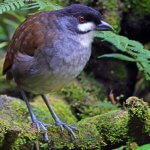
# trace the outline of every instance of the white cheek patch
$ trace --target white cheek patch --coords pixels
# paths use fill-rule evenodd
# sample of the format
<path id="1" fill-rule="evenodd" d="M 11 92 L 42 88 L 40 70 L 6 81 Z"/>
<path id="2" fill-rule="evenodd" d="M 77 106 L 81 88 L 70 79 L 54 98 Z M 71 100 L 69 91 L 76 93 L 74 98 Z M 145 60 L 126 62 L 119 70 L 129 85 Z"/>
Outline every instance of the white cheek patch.
<path id="1" fill-rule="evenodd" d="M 78 26 L 79 31 L 84 32 L 90 31 L 94 29 L 95 28 L 95 24 L 91 22 L 86 23 L 80 24 Z"/>

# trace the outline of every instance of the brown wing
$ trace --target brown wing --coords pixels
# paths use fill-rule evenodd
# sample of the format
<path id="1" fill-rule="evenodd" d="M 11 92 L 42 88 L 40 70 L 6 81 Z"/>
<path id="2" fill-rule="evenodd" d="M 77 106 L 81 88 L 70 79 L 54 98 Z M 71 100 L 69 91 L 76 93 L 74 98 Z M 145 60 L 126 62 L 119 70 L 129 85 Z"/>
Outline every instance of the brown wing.
<path id="1" fill-rule="evenodd" d="M 48 16 L 46 12 L 42 12 L 34 15 L 25 20 L 25 22 L 20 25 L 17 29 L 13 37 L 8 48 L 8 50 L 5 59 L 3 67 L 3 74 L 7 74 L 5 73 L 12 67 L 14 58 L 18 51 L 19 52 L 24 53 L 28 55 L 33 56 L 35 52 L 44 42 L 44 37 L 46 30 L 45 22 L 44 21 L 48 19 Z"/>

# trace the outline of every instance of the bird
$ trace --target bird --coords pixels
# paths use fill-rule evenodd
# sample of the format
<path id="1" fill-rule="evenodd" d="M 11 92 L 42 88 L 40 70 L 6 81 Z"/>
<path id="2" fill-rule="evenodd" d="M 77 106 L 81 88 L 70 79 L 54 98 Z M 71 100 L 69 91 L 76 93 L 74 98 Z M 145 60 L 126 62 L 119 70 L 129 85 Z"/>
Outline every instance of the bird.
<path id="1" fill-rule="evenodd" d="M 88 61 L 91 55 L 92 43 L 94 39 L 94 35 L 98 32 L 105 31 L 112 31 L 113 27 L 102 19 L 100 12 L 92 8 L 82 4 L 73 4 L 59 10 L 47 11 L 40 12 L 32 15 L 27 18 L 16 30 L 11 40 L 6 54 L 4 63 L 3 68 L 3 75 L 6 75 L 6 80 L 13 80 L 16 84 L 27 107 L 32 121 L 35 125 L 39 133 L 41 129 L 44 131 L 44 137 L 47 142 L 48 138 L 47 124 L 40 122 L 34 113 L 25 92 L 28 92 L 40 95 L 48 108 L 54 120 L 56 125 L 60 127 L 62 131 L 65 129 L 73 136 L 74 140 L 77 137 L 74 131 L 78 129 L 77 128 L 61 121 L 54 111 L 52 107 L 45 94 L 52 92 L 58 91 L 77 77 L 84 68 Z"/>

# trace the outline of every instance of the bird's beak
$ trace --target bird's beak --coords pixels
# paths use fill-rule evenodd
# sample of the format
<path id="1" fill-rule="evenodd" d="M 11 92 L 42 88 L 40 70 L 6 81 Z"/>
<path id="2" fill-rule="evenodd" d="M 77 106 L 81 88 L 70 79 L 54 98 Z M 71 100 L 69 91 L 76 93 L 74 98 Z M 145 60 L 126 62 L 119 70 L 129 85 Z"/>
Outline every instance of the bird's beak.
<path id="1" fill-rule="evenodd" d="M 96 26 L 96 31 L 113 31 L 114 30 L 112 26 L 107 23 L 103 21 L 102 20 L 100 24 Z"/>

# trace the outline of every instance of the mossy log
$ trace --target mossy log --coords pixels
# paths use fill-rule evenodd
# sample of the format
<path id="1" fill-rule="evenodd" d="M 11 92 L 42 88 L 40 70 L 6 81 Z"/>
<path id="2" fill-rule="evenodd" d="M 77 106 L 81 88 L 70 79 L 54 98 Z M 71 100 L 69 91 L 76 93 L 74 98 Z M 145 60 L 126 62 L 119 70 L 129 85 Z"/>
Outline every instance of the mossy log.
<path id="1" fill-rule="evenodd" d="M 79 130 L 77 134 L 77 139 L 73 140 L 71 136 L 68 135 L 67 131 L 61 132 L 60 128 L 54 125 L 48 128 L 48 133 L 50 141 L 49 144 L 45 143 L 42 136 L 42 133 L 38 134 L 35 128 L 31 126 L 30 119 L 28 112 L 25 105 L 23 101 L 5 96 L 0 96 L 0 149 L 11 150 L 11 149 L 20 150 L 29 150 L 33 148 L 38 142 L 39 149 L 51 149 L 49 148 L 58 149 L 102 149 L 107 147 L 111 147 L 129 141 L 133 141 L 139 144 L 148 143 L 150 140 L 150 110 L 147 105 L 142 100 L 135 97 L 130 97 L 127 101 L 128 110 L 117 110 L 106 113 L 92 117 L 83 119 L 77 122 L 77 120 L 70 110 L 69 106 L 65 102 L 56 100 L 52 100 L 51 103 L 59 116 L 70 124 L 75 123 Z M 34 110 L 39 118 L 47 123 L 52 121 L 48 112 L 45 106 L 40 103 L 40 99 L 32 103 Z"/>

